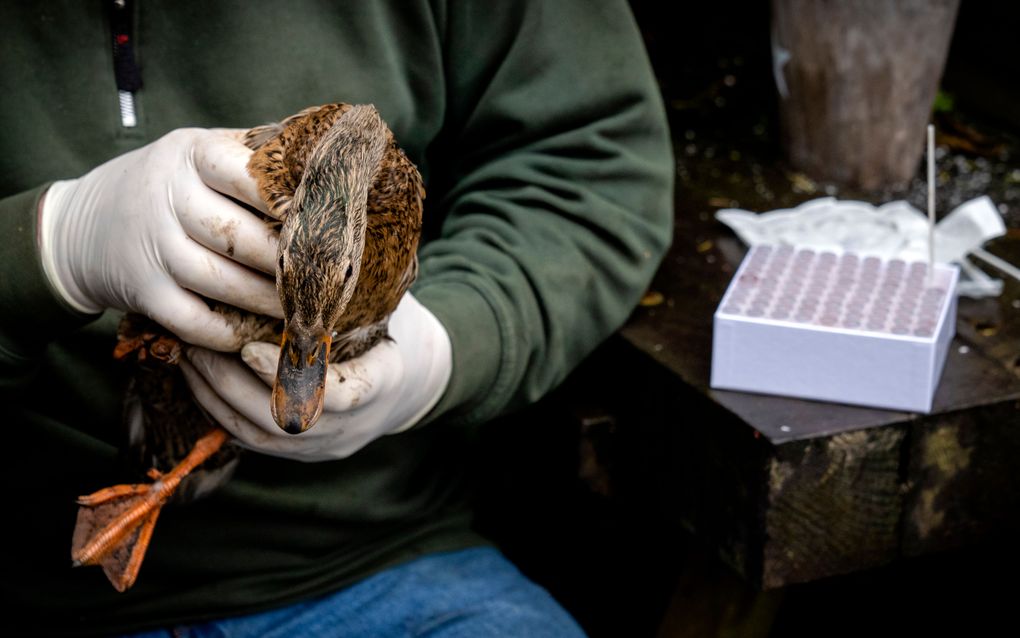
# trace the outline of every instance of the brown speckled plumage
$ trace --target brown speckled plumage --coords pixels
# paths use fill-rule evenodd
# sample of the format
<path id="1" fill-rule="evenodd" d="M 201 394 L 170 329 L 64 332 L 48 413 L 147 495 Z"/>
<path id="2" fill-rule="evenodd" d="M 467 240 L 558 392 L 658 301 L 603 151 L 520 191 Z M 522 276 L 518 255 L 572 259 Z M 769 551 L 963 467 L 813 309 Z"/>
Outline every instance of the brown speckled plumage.
<path id="1" fill-rule="evenodd" d="M 385 336 L 385 322 L 417 274 L 416 252 L 421 228 L 422 203 L 425 193 L 420 174 L 396 143 L 390 130 L 383 125 L 379 133 L 383 153 L 374 175 L 360 174 L 355 177 L 371 185 L 367 194 L 367 219 L 359 274 L 349 303 L 332 328 L 336 333 L 331 358 L 336 361 L 358 356 Z M 244 142 L 255 151 L 249 163 L 249 170 L 256 178 L 260 195 L 270 208 L 273 217 L 285 221 L 290 214 L 293 201 L 318 140 L 323 139 L 340 119 L 355 107 L 348 104 L 331 104 L 307 109 L 276 124 L 254 128 L 247 135 Z M 318 283 L 313 264 L 305 263 L 293 286 L 279 286 L 286 313 L 289 298 L 294 305 L 316 299 L 318 294 L 303 289 L 298 282 L 303 279 Z M 339 156 L 320 153 L 320 167 L 340 173 Z M 307 228 L 313 221 L 305 217 L 301 225 L 321 241 L 323 228 Z M 344 139 L 334 140 L 331 149 L 345 148 Z M 335 285 L 325 294 L 336 294 L 341 287 Z M 329 191 L 328 187 L 316 189 L 318 196 Z M 365 170 L 365 166 L 355 166 L 354 170 Z"/>

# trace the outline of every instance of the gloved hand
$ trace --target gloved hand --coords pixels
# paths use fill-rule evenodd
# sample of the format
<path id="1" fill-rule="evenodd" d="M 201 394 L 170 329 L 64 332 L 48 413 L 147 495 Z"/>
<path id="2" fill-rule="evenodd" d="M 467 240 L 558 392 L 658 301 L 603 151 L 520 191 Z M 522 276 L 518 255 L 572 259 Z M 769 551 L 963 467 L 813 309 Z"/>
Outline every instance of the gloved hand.
<path id="1" fill-rule="evenodd" d="M 70 305 L 86 313 L 115 308 L 147 315 L 188 342 L 220 350 L 238 350 L 242 344 L 232 328 L 197 295 L 216 299 L 261 314 L 283 317 L 273 277 L 256 272 L 275 274 L 277 237 L 260 218 L 228 197 L 265 211 L 253 178 L 247 174 L 246 164 L 252 152 L 240 143 L 240 131 L 195 129 L 179 129 L 144 147 L 112 159 L 79 179 L 57 182 L 50 187 L 41 206 L 39 246 L 44 269 L 53 287 Z"/>
<path id="2" fill-rule="evenodd" d="M 448 334 L 437 318 L 407 292 L 391 317 L 388 328 L 391 340 L 383 341 L 358 358 L 328 366 L 323 411 L 317 423 L 304 433 L 293 435 L 284 432 L 275 422 L 270 412 L 271 387 L 277 368 L 279 346 L 267 343 L 250 343 L 242 349 L 240 358 L 199 348 L 190 348 L 180 366 L 198 402 L 245 447 L 261 453 L 308 462 L 340 459 L 349 456 L 379 437 L 403 431 L 413 426 L 439 401 L 449 381 L 452 365 L 452 349 Z"/>

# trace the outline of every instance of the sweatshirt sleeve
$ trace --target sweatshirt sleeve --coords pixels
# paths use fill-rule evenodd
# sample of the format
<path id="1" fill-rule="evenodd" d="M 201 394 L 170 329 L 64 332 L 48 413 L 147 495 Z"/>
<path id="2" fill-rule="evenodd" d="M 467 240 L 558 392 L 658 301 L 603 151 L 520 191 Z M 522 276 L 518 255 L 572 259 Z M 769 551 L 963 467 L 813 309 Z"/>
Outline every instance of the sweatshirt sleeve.
<path id="1" fill-rule="evenodd" d="M 52 340 L 84 325 L 98 316 L 82 314 L 73 309 L 56 296 L 49 284 L 40 261 L 36 240 L 39 200 L 48 185 L 0 199 L 0 311 L 0 387 L 12 385 L 30 372 L 46 344 Z"/>
<path id="2" fill-rule="evenodd" d="M 534 401 L 556 386 L 577 363 L 624 322 L 652 277 L 671 239 L 673 170 L 670 140 L 661 100 L 634 20 L 624 1 L 535 2 L 451 3 L 445 21 L 447 120 L 442 138 L 428 160 L 433 176 L 429 213 L 443 220 L 437 237 L 421 249 L 421 274 L 414 293 L 443 323 L 452 337 L 454 365 L 450 385 L 430 420 L 442 414 L 456 423 L 478 423 Z"/>

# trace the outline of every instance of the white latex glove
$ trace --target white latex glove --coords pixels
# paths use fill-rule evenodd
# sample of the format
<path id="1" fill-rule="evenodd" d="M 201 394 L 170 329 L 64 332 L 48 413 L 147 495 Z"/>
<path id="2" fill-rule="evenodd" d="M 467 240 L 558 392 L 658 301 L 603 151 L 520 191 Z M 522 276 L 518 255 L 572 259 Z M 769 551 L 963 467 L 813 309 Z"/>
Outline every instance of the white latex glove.
<path id="1" fill-rule="evenodd" d="M 53 287 L 70 305 L 84 312 L 98 312 L 108 307 L 147 315 L 186 341 L 215 349 L 237 351 L 242 344 L 231 326 L 209 308 L 199 295 L 225 302 L 264 315 L 283 316 L 275 286 L 275 269 L 277 237 L 259 217 L 229 198 L 266 210 L 245 167 L 252 152 L 240 143 L 240 131 L 195 129 L 179 129 L 144 147 L 112 159 L 78 179 L 53 183 L 47 192 L 40 213 L 40 251 L 44 269 Z"/>
<path id="2" fill-rule="evenodd" d="M 389 324 L 390 340 L 381 342 L 360 357 L 329 366 L 326 379 L 323 411 L 317 423 L 304 433 L 293 435 L 284 432 L 275 422 L 270 412 L 271 388 L 277 369 L 279 346 L 258 342 L 245 345 L 239 357 L 191 347 L 180 365 L 198 402 L 245 447 L 261 453 L 308 462 L 340 459 L 349 456 L 379 437 L 403 431 L 413 426 L 439 401 L 449 381 L 452 365 L 452 349 L 448 334 L 438 319 L 407 292 L 391 317 Z"/>

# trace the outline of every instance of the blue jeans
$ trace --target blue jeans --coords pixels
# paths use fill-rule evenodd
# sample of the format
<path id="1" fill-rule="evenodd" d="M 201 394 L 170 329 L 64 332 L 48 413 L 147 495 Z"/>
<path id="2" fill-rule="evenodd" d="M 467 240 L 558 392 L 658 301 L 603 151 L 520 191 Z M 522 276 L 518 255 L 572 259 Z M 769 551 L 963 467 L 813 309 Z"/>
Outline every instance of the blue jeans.
<path id="1" fill-rule="evenodd" d="M 340 591 L 321 598 L 257 614 L 136 634 L 132 638 L 221 638 L 234 637 L 285 638 L 300 637 L 389 638 L 418 636 L 434 638 L 482 638 L 499 636 L 564 638 L 583 637 L 585 633 L 545 590 L 528 580 L 497 550 L 485 547 L 426 556 L 379 573 Z"/>

